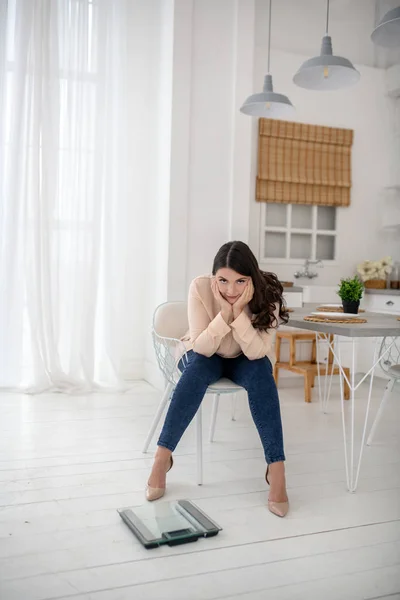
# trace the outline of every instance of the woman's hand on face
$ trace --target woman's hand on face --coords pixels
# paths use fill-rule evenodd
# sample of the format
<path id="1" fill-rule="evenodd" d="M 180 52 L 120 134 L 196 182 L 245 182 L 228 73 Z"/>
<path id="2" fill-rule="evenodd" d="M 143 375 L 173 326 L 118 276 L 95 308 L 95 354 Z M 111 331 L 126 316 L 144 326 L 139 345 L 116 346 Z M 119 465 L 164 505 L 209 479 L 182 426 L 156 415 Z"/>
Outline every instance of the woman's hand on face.
<path id="1" fill-rule="evenodd" d="M 252 280 L 253 279 L 249 279 L 244 291 L 243 292 L 233 305 L 233 314 L 234 320 L 240 315 L 244 308 L 252 299 L 254 295 L 254 286 Z"/>
<path id="2" fill-rule="evenodd" d="M 225 300 L 219 290 L 217 282 L 215 278 L 212 278 L 211 285 L 212 292 L 218 303 L 223 318 L 227 324 L 231 323 L 233 319 L 233 315 L 232 306 L 227 300 Z"/>

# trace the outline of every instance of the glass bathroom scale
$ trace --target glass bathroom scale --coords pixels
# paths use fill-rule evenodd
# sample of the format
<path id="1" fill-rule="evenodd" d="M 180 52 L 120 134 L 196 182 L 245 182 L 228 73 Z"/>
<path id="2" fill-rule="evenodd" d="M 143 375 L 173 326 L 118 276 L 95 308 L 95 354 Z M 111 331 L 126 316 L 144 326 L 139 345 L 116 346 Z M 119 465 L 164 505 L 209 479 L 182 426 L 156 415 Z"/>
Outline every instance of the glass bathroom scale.
<path id="1" fill-rule="evenodd" d="M 189 500 L 178 500 L 173 502 L 149 503 L 143 506 L 118 510 L 120 516 L 143 545 L 149 549 L 164 545 L 173 546 L 196 541 L 201 537 L 211 537 L 217 535 L 222 528 L 220 527 L 198 507 Z"/>

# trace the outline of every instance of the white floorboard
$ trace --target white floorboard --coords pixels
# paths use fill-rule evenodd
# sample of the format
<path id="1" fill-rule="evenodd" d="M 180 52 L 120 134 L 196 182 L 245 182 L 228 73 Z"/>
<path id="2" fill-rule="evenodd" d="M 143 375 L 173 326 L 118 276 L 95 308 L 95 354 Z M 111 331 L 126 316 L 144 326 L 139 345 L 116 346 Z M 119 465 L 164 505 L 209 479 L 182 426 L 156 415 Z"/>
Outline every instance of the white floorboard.
<path id="1" fill-rule="evenodd" d="M 175 465 L 168 478 L 168 499 L 191 498 L 224 528 L 218 537 L 183 546 L 145 551 L 118 517 L 117 508 L 143 503 L 143 490 L 152 460 L 151 455 L 142 455 L 141 448 L 161 394 L 140 381 L 127 394 L 101 394 L 82 397 L 53 394 L 34 396 L 0 394 L 0 600 L 132 600 L 207 600 L 322 599 L 400 599 L 400 397 L 394 394 L 381 423 L 373 446 L 366 448 L 357 493 L 346 492 L 341 423 L 337 385 L 334 389 L 328 415 L 320 412 L 317 400 L 306 406 L 299 378 L 282 381 L 280 392 L 286 444 L 288 489 L 292 508 L 286 519 L 275 518 L 266 508 L 265 466 L 262 452 L 244 396 L 239 399 L 236 422 L 230 420 L 230 399 L 221 399 L 215 443 L 207 443 L 211 398 L 204 401 L 204 486 L 195 486 L 194 428 L 190 426 L 175 454 Z M 377 380 L 373 394 L 372 415 L 376 412 L 385 383 Z M 355 408 L 359 424 L 364 413 L 363 386 Z"/>

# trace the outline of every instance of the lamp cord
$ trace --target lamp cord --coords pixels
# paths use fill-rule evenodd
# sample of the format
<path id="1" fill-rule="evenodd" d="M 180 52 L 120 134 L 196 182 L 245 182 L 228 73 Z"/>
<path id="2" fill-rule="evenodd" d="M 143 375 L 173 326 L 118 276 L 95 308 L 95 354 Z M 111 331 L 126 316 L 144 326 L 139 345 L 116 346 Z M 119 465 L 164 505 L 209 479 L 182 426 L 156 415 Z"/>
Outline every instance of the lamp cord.
<path id="1" fill-rule="evenodd" d="M 269 0 L 269 23 L 268 42 L 268 67 L 267 71 L 269 75 L 270 72 L 270 56 L 271 36 L 271 16 L 272 0 Z"/>
<path id="2" fill-rule="evenodd" d="M 326 24 L 326 35 L 328 35 L 329 16 L 329 6 L 330 0 L 327 0 L 327 7 Z"/>

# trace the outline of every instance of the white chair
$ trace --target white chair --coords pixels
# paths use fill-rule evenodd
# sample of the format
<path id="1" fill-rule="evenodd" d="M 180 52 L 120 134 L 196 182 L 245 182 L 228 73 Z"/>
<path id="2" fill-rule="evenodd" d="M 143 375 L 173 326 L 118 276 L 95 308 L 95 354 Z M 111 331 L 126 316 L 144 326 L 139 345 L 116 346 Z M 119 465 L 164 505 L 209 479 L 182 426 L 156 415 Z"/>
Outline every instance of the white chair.
<path id="1" fill-rule="evenodd" d="M 171 398 L 181 375 L 178 366 L 180 360 L 187 361 L 187 355 L 185 346 L 180 340 L 188 330 L 187 302 L 168 302 L 157 307 L 154 314 L 152 333 L 154 347 L 158 365 L 166 380 L 167 384 L 143 447 L 143 452 L 147 453 L 148 449 L 165 408 Z M 213 442 L 220 395 L 225 394 L 234 394 L 244 389 L 226 378 L 221 379 L 207 388 L 207 393 L 214 394 L 212 413 L 209 436 L 210 441 Z M 201 405 L 196 415 L 197 427 L 197 483 L 201 486 L 203 479 L 202 440 L 202 416 Z M 232 421 L 234 417 L 234 402 L 232 402 Z"/>
<path id="2" fill-rule="evenodd" d="M 379 422 L 382 416 L 384 408 L 396 382 L 400 380 L 400 338 L 385 337 L 382 342 L 379 352 L 380 361 L 379 363 L 381 368 L 390 378 L 388 382 L 380 405 L 370 431 L 367 441 L 367 445 L 371 445 L 375 433 Z"/>

